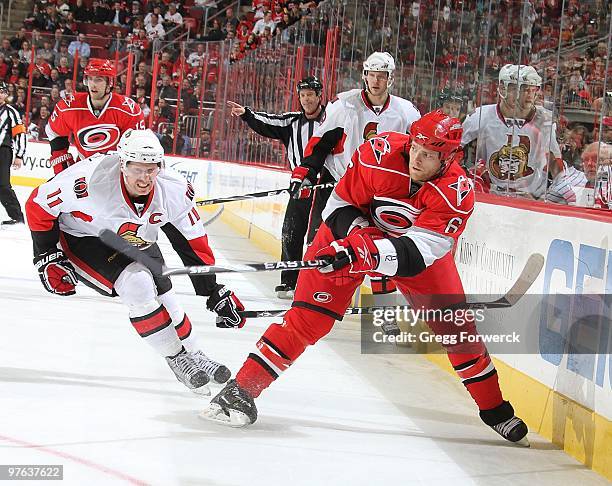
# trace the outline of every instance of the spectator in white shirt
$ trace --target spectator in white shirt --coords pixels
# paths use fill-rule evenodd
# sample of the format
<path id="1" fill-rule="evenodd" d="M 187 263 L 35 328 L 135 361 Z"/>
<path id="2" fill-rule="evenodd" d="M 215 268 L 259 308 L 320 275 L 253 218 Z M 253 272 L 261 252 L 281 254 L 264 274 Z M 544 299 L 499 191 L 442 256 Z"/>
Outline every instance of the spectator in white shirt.
<path id="1" fill-rule="evenodd" d="M 166 13 L 164 17 L 164 21 L 169 23 L 173 23 L 174 25 L 173 27 L 177 25 L 181 25 L 183 23 L 183 19 L 182 15 L 178 12 L 175 4 L 170 4 L 169 9 Z"/>
<path id="2" fill-rule="evenodd" d="M 205 54 L 204 51 L 204 44 L 200 43 L 197 46 L 197 50 L 189 55 L 187 61 L 188 64 L 193 67 L 198 67 L 200 66 Z"/>
<path id="3" fill-rule="evenodd" d="M 151 16 L 151 23 L 145 27 L 145 30 L 147 37 L 151 42 L 154 50 L 158 50 L 160 41 L 164 39 L 166 33 L 164 28 L 156 16 Z"/>
<path id="4" fill-rule="evenodd" d="M 151 18 L 153 17 L 157 17 L 158 21 L 162 22 L 163 18 L 160 12 L 160 7 L 161 6 L 158 5 L 154 6 L 153 11 L 148 13 L 144 18 L 144 24 L 145 28 L 149 25 L 151 24 Z"/>
<path id="5" fill-rule="evenodd" d="M 272 34 L 273 34 L 276 27 L 276 25 L 272 19 L 272 14 L 270 11 L 266 11 L 264 18 L 257 21 L 253 29 L 253 33 L 259 36 L 263 34 L 266 27 L 269 27 Z"/>

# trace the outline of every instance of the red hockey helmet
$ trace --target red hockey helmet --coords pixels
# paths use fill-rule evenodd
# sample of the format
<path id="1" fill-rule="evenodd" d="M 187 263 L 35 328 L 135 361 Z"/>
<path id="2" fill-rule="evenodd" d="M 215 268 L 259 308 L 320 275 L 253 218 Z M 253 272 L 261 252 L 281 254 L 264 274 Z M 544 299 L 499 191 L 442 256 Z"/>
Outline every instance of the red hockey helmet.
<path id="1" fill-rule="evenodd" d="M 96 58 L 91 58 L 88 63 L 84 71 L 84 76 L 96 76 L 107 77 L 112 80 L 116 79 L 117 72 L 114 64 L 111 60 Z"/>
<path id="2" fill-rule="evenodd" d="M 459 150 L 462 136 L 462 125 L 459 120 L 446 114 L 440 110 L 436 110 L 428 113 L 412 124 L 410 130 L 411 140 L 426 148 L 440 153 L 443 162 L 450 158 Z"/>

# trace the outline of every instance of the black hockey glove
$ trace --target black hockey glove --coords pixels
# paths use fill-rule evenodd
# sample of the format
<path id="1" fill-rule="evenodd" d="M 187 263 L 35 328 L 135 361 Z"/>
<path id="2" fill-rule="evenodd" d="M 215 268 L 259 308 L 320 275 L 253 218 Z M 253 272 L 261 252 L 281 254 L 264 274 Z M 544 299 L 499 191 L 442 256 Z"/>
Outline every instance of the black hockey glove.
<path id="1" fill-rule="evenodd" d="M 48 292 L 63 296 L 68 296 L 76 293 L 75 288 L 77 284 L 77 277 L 73 266 L 64 255 L 63 251 L 55 248 L 47 251 L 35 257 L 33 261 L 43 285 Z"/>
<path id="2" fill-rule="evenodd" d="M 207 300 L 207 308 L 211 311 L 217 313 L 216 326 L 222 328 L 242 328 L 247 319 L 239 315 L 238 311 L 244 311 L 244 306 L 232 291 L 222 285 L 218 284 L 213 292 Z"/>

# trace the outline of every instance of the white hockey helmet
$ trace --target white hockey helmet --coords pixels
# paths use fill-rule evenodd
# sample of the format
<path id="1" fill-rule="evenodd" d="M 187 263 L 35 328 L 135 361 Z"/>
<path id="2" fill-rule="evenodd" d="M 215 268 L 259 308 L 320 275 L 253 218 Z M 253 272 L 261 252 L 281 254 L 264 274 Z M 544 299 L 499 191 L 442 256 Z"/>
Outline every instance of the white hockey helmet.
<path id="1" fill-rule="evenodd" d="M 363 76 L 364 82 L 366 76 L 369 71 L 378 71 L 387 72 L 388 74 L 387 89 L 393 84 L 393 75 L 395 68 L 395 62 L 393 56 L 387 52 L 374 52 L 363 62 Z"/>
<path id="2" fill-rule="evenodd" d="M 123 168 L 130 162 L 138 162 L 145 163 L 158 164 L 162 169 L 164 165 L 164 150 L 158 138 L 152 130 L 148 129 L 141 130 L 135 129 L 128 129 L 121 137 L 116 148 Z"/>
<path id="3" fill-rule="evenodd" d="M 499 82 L 498 91 L 501 97 L 505 99 L 507 92 L 507 88 L 509 84 L 517 84 L 519 91 L 522 84 L 523 85 L 541 87 L 542 83 L 542 79 L 533 66 L 525 65 L 520 65 L 506 64 L 500 69 L 499 76 Z M 501 88 L 503 88 L 503 94 L 501 89 Z"/>

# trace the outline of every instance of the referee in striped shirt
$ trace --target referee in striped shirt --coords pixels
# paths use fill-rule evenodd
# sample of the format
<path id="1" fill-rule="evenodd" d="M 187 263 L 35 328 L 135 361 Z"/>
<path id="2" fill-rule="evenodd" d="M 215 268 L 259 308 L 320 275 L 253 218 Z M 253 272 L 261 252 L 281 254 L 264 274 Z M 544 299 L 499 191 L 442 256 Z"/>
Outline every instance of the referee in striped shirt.
<path id="1" fill-rule="evenodd" d="M 297 84 L 297 90 L 302 111 L 298 112 L 291 112 L 280 114 L 270 114 L 262 112 L 257 112 L 231 101 L 228 101 L 232 116 L 240 116 L 252 130 L 265 137 L 279 140 L 285 145 L 291 170 L 302 163 L 304 150 L 316 127 L 321 123 L 326 108 L 321 102 L 321 96 L 323 87 L 318 78 L 310 76 L 305 78 Z M 312 199 L 312 194 L 309 198 L 299 199 L 290 198 L 286 211 L 282 231 L 282 260 L 301 260 L 303 255 L 304 238 L 307 232 Z M 298 271 L 282 271 L 280 285 L 275 288 L 278 297 L 282 299 L 292 299 L 297 281 Z"/>
<path id="2" fill-rule="evenodd" d="M 17 169 L 22 166 L 26 148 L 26 131 L 18 111 L 7 103 L 8 93 L 8 88 L 5 82 L 0 82 L 0 202 L 5 209 L 10 219 L 2 221 L 2 225 L 24 223 L 24 217 L 18 200 L 10 182 L 10 172 L 11 166 Z"/>

